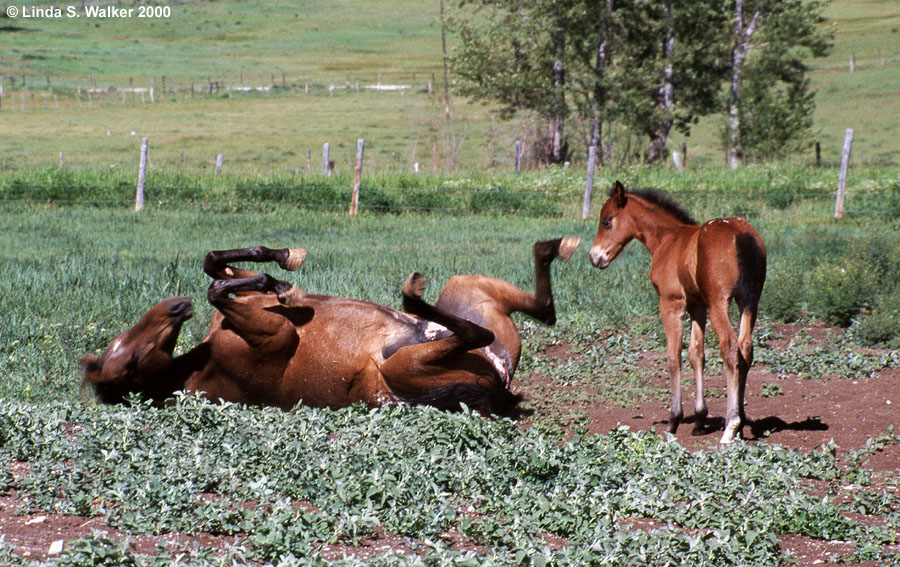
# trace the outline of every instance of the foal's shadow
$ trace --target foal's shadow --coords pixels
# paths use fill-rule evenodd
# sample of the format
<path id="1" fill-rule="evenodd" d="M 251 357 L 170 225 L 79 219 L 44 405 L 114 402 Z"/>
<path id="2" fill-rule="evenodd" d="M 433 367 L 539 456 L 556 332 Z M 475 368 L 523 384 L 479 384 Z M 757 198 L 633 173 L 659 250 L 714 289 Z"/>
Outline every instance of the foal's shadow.
<path id="1" fill-rule="evenodd" d="M 830 427 L 818 417 L 808 417 L 801 421 L 787 422 L 775 415 L 757 420 L 746 420 L 753 437 L 745 437 L 746 440 L 757 440 L 766 438 L 772 434 L 782 431 L 827 431 Z M 724 431 L 725 421 L 723 417 L 707 417 L 699 427 L 695 427 L 691 435 L 701 436 Z M 695 424 L 698 418 L 692 415 L 683 419 L 681 424 Z M 668 419 L 653 423 L 657 424 L 668 424 Z"/>
<path id="2" fill-rule="evenodd" d="M 823 422 L 820 417 L 808 417 L 801 421 L 797 421 L 788 423 L 776 416 L 770 416 L 766 418 L 755 420 L 748 420 L 751 433 L 755 436 L 751 439 L 760 439 L 781 431 L 825 431 L 829 429 L 829 425 Z"/>

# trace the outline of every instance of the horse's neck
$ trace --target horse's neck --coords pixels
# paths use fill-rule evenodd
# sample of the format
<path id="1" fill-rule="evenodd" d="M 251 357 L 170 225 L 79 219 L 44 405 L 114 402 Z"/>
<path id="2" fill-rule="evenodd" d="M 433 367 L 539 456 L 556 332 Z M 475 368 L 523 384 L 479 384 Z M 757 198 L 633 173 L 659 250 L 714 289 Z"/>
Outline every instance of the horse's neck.
<path id="1" fill-rule="evenodd" d="M 667 212 L 651 212 L 648 206 L 641 204 L 640 209 L 631 215 L 635 228 L 634 235 L 648 250 L 653 257 L 668 238 L 673 236 L 688 225 L 676 219 Z"/>
<path id="2" fill-rule="evenodd" d="M 144 393 L 156 401 L 161 402 L 168 398 L 177 391 L 185 389 L 188 379 L 198 371 L 202 369 L 208 360 L 207 349 L 199 345 L 190 351 L 173 359 L 169 367 L 159 372 L 153 381 L 152 386 Z"/>

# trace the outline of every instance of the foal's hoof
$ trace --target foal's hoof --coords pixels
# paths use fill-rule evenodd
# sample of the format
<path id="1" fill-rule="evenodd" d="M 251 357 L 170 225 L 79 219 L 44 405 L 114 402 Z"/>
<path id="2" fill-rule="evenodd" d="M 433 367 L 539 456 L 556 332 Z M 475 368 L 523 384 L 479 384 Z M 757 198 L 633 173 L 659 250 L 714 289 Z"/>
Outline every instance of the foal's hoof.
<path id="1" fill-rule="evenodd" d="M 580 237 L 566 237 L 561 240 L 558 250 L 558 258 L 566 262 L 572 255 L 580 243 Z"/>
<path id="2" fill-rule="evenodd" d="M 307 294 L 303 289 L 293 286 L 291 286 L 288 290 L 277 294 L 278 301 L 283 305 L 288 306 L 293 306 L 298 304 L 305 298 Z"/>
<path id="3" fill-rule="evenodd" d="M 298 269 L 305 259 L 307 254 L 306 250 L 301 248 L 297 248 L 293 249 L 289 249 L 289 255 L 283 261 L 279 262 L 279 266 L 283 269 L 289 271 L 294 271 Z"/>
<path id="4" fill-rule="evenodd" d="M 402 288 L 402 294 L 408 297 L 412 297 L 420 299 L 424 295 L 426 282 L 426 278 L 421 274 L 417 272 L 413 272 L 408 277 Z"/>

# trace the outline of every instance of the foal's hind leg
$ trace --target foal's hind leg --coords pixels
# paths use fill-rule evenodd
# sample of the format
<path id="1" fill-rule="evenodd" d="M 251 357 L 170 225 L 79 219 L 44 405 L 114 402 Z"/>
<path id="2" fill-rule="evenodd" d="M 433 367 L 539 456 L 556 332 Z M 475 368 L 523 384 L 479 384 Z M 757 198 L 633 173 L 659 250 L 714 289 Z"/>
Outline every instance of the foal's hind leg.
<path id="1" fill-rule="evenodd" d="M 752 332 L 756 322 L 757 314 L 757 305 L 756 303 L 744 306 L 739 305 L 740 315 L 739 333 L 737 341 L 738 346 L 737 351 L 737 364 L 739 404 L 740 416 L 742 423 L 746 422 L 743 402 L 746 390 L 746 384 L 749 370 L 753 363 L 753 354 L 754 348 L 752 338 Z"/>
<path id="2" fill-rule="evenodd" d="M 688 352 L 696 387 L 695 408 L 695 421 L 691 435 L 700 435 L 705 433 L 705 422 L 708 412 L 704 395 L 704 379 L 703 375 L 705 364 L 704 339 L 707 320 L 707 310 L 705 306 L 693 306 L 688 308 L 691 320 L 691 330 L 689 348 Z"/>
<path id="3" fill-rule="evenodd" d="M 727 400 L 724 432 L 720 442 L 724 444 L 732 443 L 744 425 L 743 395 L 746 378 L 746 371 L 741 378 L 739 362 L 738 347 L 739 343 L 728 315 L 728 310 L 730 299 L 715 301 L 709 307 L 709 314 L 710 322 L 719 340 L 720 352 L 723 362 L 726 378 L 726 386 Z"/>
<path id="4" fill-rule="evenodd" d="M 205 256 L 203 264 L 204 272 L 214 279 L 229 279 L 253 277 L 256 273 L 231 267 L 227 264 L 238 262 L 277 262 L 280 267 L 289 271 L 294 271 L 301 265 L 306 256 L 306 251 L 300 248 L 294 249 L 271 249 L 261 246 L 249 248 L 217 251 L 211 251 Z"/>

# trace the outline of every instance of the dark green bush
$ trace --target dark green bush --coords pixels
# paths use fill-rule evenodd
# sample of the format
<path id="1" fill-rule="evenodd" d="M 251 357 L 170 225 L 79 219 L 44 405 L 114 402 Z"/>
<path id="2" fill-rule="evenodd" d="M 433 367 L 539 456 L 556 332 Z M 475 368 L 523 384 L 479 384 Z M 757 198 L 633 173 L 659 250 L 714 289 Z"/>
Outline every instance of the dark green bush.
<path id="1" fill-rule="evenodd" d="M 855 337 L 863 344 L 867 346 L 878 346 L 892 348 L 900 348 L 900 302 L 900 293 L 895 293 L 890 299 L 882 304 L 869 315 L 861 319 L 855 330 Z"/>
<path id="2" fill-rule="evenodd" d="M 814 268 L 808 276 L 806 293 L 808 310 L 814 315 L 830 324 L 847 327 L 863 308 L 871 304 L 878 285 L 878 277 L 874 270 L 869 266 L 852 263 L 840 263 L 826 262 Z"/>
<path id="3" fill-rule="evenodd" d="M 780 322 L 791 322 L 797 320 L 800 314 L 802 297 L 798 292 L 796 284 L 797 280 L 797 275 L 783 269 L 774 271 L 767 276 L 760 304 L 760 314 Z"/>

